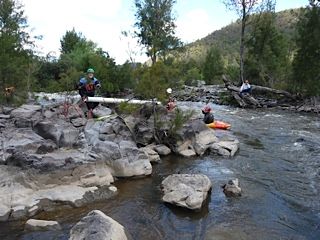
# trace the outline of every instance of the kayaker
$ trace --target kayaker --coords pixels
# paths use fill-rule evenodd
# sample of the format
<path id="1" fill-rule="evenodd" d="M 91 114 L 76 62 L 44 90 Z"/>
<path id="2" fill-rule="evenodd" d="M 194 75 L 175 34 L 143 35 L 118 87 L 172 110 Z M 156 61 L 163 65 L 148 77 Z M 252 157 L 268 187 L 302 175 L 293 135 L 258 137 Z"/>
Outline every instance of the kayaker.
<path id="1" fill-rule="evenodd" d="M 176 106 L 175 99 L 171 96 L 172 90 L 171 88 L 168 88 L 166 91 L 169 96 L 168 102 L 166 106 L 166 107 L 168 111 L 172 111 L 175 107 Z"/>
<path id="2" fill-rule="evenodd" d="M 240 95 L 244 94 L 245 93 L 249 93 L 250 95 L 251 91 L 251 87 L 248 80 L 246 79 L 245 81 L 240 88 Z"/>
<path id="3" fill-rule="evenodd" d="M 88 111 L 87 116 L 88 118 L 92 118 L 93 116 L 93 109 L 97 107 L 100 104 L 97 102 L 87 102 L 84 100 L 88 97 L 94 97 L 96 89 L 101 87 L 100 81 L 94 77 L 94 69 L 90 68 L 88 68 L 86 77 L 84 77 L 79 80 L 78 87 L 79 93 L 83 101 L 85 101 Z"/>
<path id="4" fill-rule="evenodd" d="M 211 113 L 211 108 L 208 106 L 207 106 L 203 108 L 202 111 L 202 112 L 204 115 L 203 119 L 204 123 L 209 124 L 213 122 L 214 122 L 214 116 L 212 112 Z"/>

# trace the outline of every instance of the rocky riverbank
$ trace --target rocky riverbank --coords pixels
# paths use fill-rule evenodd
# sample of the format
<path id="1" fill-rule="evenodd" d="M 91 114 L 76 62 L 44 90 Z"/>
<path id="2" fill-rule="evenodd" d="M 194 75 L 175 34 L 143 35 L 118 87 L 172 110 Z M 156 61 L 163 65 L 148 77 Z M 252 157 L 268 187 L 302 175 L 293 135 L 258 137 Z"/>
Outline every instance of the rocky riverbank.
<path id="1" fill-rule="evenodd" d="M 237 87 L 228 90 L 224 84 L 222 85 L 202 85 L 197 87 L 195 86 L 185 86 L 180 90 L 174 92 L 174 97 L 179 101 L 188 101 L 197 102 L 212 103 L 222 105 L 231 105 L 241 107 L 252 107 L 275 108 L 279 108 L 285 110 L 300 112 L 316 113 L 320 113 L 320 97 L 304 98 L 300 96 L 289 96 L 287 92 L 273 89 L 270 89 L 258 86 L 252 86 L 252 95 L 256 101 L 253 105 L 249 102 L 246 105 L 245 98 L 243 104 L 241 104 L 235 100 L 234 94 L 239 95 L 239 88 Z"/>
<path id="2" fill-rule="evenodd" d="M 175 119 L 182 112 L 167 113 L 165 108 L 157 105 L 157 111 L 161 117 L 155 120 L 150 106 L 143 106 L 136 114 L 120 115 L 107 106 L 99 106 L 93 114 L 104 117 L 100 120 L 94 119 L 87 120 L 77 106 L 73 104 L 69 105 L 53 104 L 40 105 L 35 103 L 31 103 L 15 108 L 3 107 L 0 116 L 1 145 L 0 154 L 0 221 L 27 219 L 43 211 L 51 211 L 57 208 L 68 207 L 78 207 L 90 202 L 109 198 L 117 193 L 117 188 L 111 184 L 118 178 L 129 177 L 142 177 L 150 175 L 152 171 L 151 162 L 161 162 L 161 156 L 173 153 L 188 157 L 200 155 L 210 152 L 228 156 L 232 156 L 238 148 L 239 142 L 234 138 L 218 139 L 215 135 L 213 130 L 206 127 L 199 118 L 199 113 L 193 113 L 188 120 L 178 125 Z M 155 128 L 155 123 L 160 125 Z"/>

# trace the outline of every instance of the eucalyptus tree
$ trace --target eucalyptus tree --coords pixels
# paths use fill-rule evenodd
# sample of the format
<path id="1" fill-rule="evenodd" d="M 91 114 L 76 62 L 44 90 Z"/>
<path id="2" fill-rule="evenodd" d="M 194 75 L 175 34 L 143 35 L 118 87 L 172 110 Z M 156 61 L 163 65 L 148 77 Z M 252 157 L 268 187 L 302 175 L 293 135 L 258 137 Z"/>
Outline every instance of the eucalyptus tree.
<path id="1" fill-rule="evenodd" d="M 245 39 L 245 33 L 249 17 L 251 14 L 257 11 L 259 5 L 262 4 L 263 0 L 222 0 L 225 5 L 229 10 L 233 10 L 237 13 L 240 18 L 241 22 L 241 26 L 240 45 L 240 73 L 239 71 L 240 77 L 240 83 L 244 82 L 244 61 Z"/>
<path id="2" fill-rule="evenodd" d="M 175 49 L 181 46 L 181 41 L 175 35 L 175 18 L 172 13 L 173 7 L 177 0 L 135 0 L 136 13 L 135 14 L 136 19 L 135 26 L 136 30 L 135 35 L 138 39 L 139 44 L 140 44 L 146 48 L 146 54 L 151 58 L 153 66 L 156 62 L 159 55 L 165 58 L 170 50 Z"/>

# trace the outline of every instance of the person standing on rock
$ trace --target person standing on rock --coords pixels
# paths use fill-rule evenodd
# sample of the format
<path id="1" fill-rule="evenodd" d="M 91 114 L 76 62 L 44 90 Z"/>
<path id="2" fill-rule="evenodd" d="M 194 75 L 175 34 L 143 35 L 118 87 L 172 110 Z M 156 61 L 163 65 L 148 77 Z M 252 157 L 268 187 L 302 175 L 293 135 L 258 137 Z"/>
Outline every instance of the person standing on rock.
<path id="1" fill-rule="evenodd" d="M 88 111 L 87 116 L 88 118 L 92 118 L 93 116 L 93 109 L 97 107 L 100 104 L 97 102 L 86 102 L 86 100 L 87 97 L 94 97 L 96 89 L 101 87 L 100 81 L 94 77 L 94 69 L 90 68 L 88 68 L 86 77 L 81 78 L 77 86 L 79 91 L 79 94 L 84 102 L 85 100 Z"/>
<path id="2" fill-rule="evenodd" d="M 204 117 L 203 119 L 204 123 L 209 124 L 213 122 L 214 122 L 214 116 L 211 111 L 211 108 L 208 106 L 204 107 L 202 110 L 203 115 L 204 113 Z"/>
<path id="3" fill-rule="evenodd" d="M 176 106 L 175 99 L 171 96 L 172 92 L 172 89 L 170 88 L 169 87 L 166 91 L 168 95 L 169 98 L 166 106 L 167 109 L 170 113 Z"/>

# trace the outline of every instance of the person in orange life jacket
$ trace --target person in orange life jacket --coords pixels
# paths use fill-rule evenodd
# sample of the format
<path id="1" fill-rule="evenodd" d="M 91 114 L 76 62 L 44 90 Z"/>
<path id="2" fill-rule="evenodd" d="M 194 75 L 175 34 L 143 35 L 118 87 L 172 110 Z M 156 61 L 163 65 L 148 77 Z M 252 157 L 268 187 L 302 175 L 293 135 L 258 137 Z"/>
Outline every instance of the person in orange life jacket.
<path id="1" fill-rule="evenodd" d="M 170 96 L 172 92 L 172 89 L 170 88 L 169 87 L 166 91 L 169 97 L 168 102 L 166 106 L 166 107 L 168 111 L 172 111 L 175 107 L 176 106 L 175 99 L 171 96 Z"/>
<path id="2" fill-rule="evenodd" d="M 204 115 L 203 119 L 204 123 L 209 124 L 213 122 L 214 122 L 214 116 L 211 111 L 211 108 L 208 106 L 204 107 L 204 109 L 203 107 L 202 112 Z"/>
<path id="3" fill-rule="evenodd" d="M 87 76 L 80 79 L 78 86 L 79 93 L 82 99 L 85 100 L 86 97 L 94 97 L 96 89 L 101 87 L 99 80 L 94 77 L 94 70 L 91 68 L 90 67 L 87 71 Z M 93 109 L 97 107 L 100 104 L 96 102 L 86 102 L 87 107 L 88 111 L 88 118 L 91 118 Z"/>
<path id="4" fill-rule="evenodd" d="M 251 93 L 251 87 L 248 80 L 245 80 L 245 81 L 240 88 L 240 95 L 242 95 L 244 93 Z"/>

